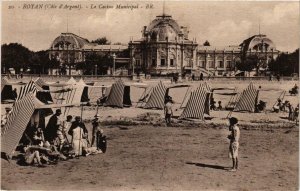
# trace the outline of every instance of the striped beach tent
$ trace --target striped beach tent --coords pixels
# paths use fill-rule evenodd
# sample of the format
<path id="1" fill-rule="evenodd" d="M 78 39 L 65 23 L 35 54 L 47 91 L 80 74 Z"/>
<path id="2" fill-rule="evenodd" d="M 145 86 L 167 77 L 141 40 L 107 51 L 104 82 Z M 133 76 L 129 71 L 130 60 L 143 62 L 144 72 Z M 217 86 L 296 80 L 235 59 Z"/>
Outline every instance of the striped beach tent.
<path id="1" fill-rule="evenodd" d="M 150 108 L 157 108 L 162 109 L 164 108 L 164 104 L 166 92 L 167 89 L 162 82 L 163 81 L 160 81 L 157 86 L 155 86 L 152 90 L 151 94 L 145 106 L 145 108 L 149 109 Z"/>
<path id="2" fill-rule="evenodd" d="M 203 82 L 205 83 L 200 83 L 199 88 L 204 88 L 204 90 L 208 91 L 206 92 L 211 92 L 212 90 L 212 89 L 207 82 Z"/>
<path id="3" fill-rule="evenodd" d="M 248 111 L 253 112 L 255 111 L 255 107 L 257 103 L 258 96 L 259 90 L 258 91 L 252 82 L 251 82 L 248 87 L 244 90 L 240 96 L 240 97 L 233 111 Z"/>
<path id="4" fill-rule="evenodd" d="M 50 88 L 48 84 L 41 78 L 37 78 L 34 82 L 37 86 L 42 88 L 42 91 L 37 91 L 36 96 L 39 100 L 46 104 L 51 103 L 53 103 L 53 99 L 50 92 Z"/>
<path id="5" fill-rule="evenodd" d="M 18 144 L 28 123 L 29 122 L 31 117 L 34 112 L 34 110 L 38 108 L 44 104 L 36 98 L 35 97 L 32 93 L 27 93 L 27 94 L 23 96 L 21 100 L 16 101 L 12 109 L 12 111 L 5 126 L 2 128 L 1 137 L 1 152 L 3 152 L 9 155 L 11 154 Z"/>
<path id="6" fill-rule="evenodd" d="M 185 108 L 179 118 L 183 119 L 186 118 L 194 118 L 204 120 L 204 114 L 208 112 L 209 114 L 209 107 L 207 111 L 207 101 L 209 104 L 209 99 L 210 93 L 209 93 L 203 88 L 198 88 L 198 89 L 192 92 Z"/>
<path id="7" fill-rule="evenodd" d="M 125 106 L 130 106 L 132 105 L 130 97 L 130 86 L 126 86 L 121 79 L 112 85 L 112 86 L 109 91 L 108 97 L 107 98 L 105 102 L 105 105 L 108 106 L 118 107 L 122 108 Z"/>
<path id="8" fill-rule="evenodd" d="M 35 83 L 36 84 L 41 87 L 44 88 L 42 87 L 46 85 L 45 81 L 42 79 L 42 78 L 38 78 L 34 81 Z"/>
<path id="9" fill-rule="evenodd" d="M 32 92 L 35 96 L 37 91 L 42 91 L 43 89 L 39 86 L 35 84 L 35 82 L 31 80 L 31 81 L 24 86 L 23 85 L 20 89 L 20 91 L 16 100 L 17 101 L 21 99 L 25 96 L 30 92 Z"/>

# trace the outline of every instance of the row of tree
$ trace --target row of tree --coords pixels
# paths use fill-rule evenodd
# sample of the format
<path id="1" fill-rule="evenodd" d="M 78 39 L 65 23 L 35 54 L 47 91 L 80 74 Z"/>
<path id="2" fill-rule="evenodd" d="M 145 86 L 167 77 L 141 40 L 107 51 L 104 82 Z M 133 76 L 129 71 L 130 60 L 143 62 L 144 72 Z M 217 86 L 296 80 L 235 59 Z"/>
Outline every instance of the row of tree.
<path id="1" fill-rule="evenodd" d="M 30 50 L 22 45 L 17 43 L 11 43 L 9 44 L 3 44 L 1 47 L 1 54 L 2 52 L 1 60 L 2 72 L 4 73 L 8 72 L 8 68 L 13 68 L 16 72 L 17 73 L 22 73 L 21 69 L 23 69 L 23 71 L 28 71 L 26 70 L 30 69 L 29 73 L 47 73 L 48 69 L 51 68 L 55 68 L 59 67 L 59 63 L 56 59 L 50 60 L 47 51 L 42 51 L 34 52 Z"/>
<path id="2" fill-rule="evenodd" d="M 287 76 L 289 76 L 293 74 L 299 74 L 299 49 L 297 49 L 292 53 L 282 53 L 275 59 L 270 59 L 268 63 L 267 64 L 265 58 L 261 58 L 257 55 L 250 55 L 246 56 L 241 60 L 236 61 L 236 68 L 241 71 L 251 72 L 251 71 L 255 70 L 257 75 L 261 75 L 259 70 L 261 69 L 259 68 L 265 68 L 267 69 L 263 71 L 267 71 L 276 74 Z"/>
<path id="3" fill-rule="evenodd" d="M 2 73 L 9 73 L 8 69 L 13 68 L 17 74 L 24 73 L 47 74 L 50 69 L 59 69 L 59 73 L 65 74 L 70 66 L 78 70 L 82 70 L 84 74 L 88 75 L 95 74 L 95 70 L 97 69 L 97 74 L 102 75 L 106 74 L 107 70 L 113 67 L 113 60 L 112 56 L 106 53 L 100 52 L 92 52 L 85 55 L 85 62 L 69 63 L 65 65 L 59 63 L 61 62 L 54 58 L 52 59 L 49 58 L 49 54 L 46 50 L 36 52 L 32 51 L 20 44 L 16 43 L 11 43 L 9 44 L 4 44 L 1 46 L 2 58 L 1 56 L 2 69 Z M 129 56 L 129 50 L 124 50 L 124 51 L 117 53 L 116 57 L 121 58 L 119 57 L 128 58 Z M 103 43 L 105 44 L 110 43 L 105 37 L 92 41 L 95 43 Z"/>

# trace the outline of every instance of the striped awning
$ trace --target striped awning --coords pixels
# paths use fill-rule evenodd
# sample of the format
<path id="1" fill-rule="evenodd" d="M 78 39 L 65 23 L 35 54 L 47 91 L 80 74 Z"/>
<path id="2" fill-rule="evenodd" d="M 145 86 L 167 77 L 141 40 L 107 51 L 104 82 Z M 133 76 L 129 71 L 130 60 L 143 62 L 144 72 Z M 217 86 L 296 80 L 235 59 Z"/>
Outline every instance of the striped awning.
<path id="1" fill-rule="evenodd" d="M 36 84 L 41 87 L 44 87 L 42 86 L 46 85 L 45 81 L 40 78 L 38 78 L 34 81 L 35 83 Z"/>
<path id="2" fill-rule="evenodd" d="M 190 99 L 188 100 L 186 108 L 185 108 L 180 116 L 181 119 L 188 118 L 194 118 L 204 120 L 204 115 L 207 111 L 207 101 L 209 101 L 209 93 L 207 93 L 207 91 L 202 88 L 200 88 L 192 92 L 191 93 Z M 209 112 L 209 107 L 208 110 Z"/>
<path id="3" fill-rule="evenodd" d="M 36 94 L 37 91 L 41 91 L 44 90 L 33 81 L 32 80 L 24 86 L 23 85 L 20 89 L 20 91 L 16 100 L 16 101 L 19 100 L 20 100 L 29 93 L 32 92 L 30 93 Z"/>
<path id="4" fill-rule="evenodd" d="M 235 108 L 234 107 L 234 111 L 248 111 L 253 112 L 255 111 L 255 107 L 257 103 L 257 101 L 259 90 L 257 90 L 255 86 L 254 86 L 252 82 L 251 82 L 247 88 L 243 91 L 239 99 Z"/>
<path id="5" fill-rule="evenodd" d="M 34 96 L 32 93 L 28 93 L 28 94 L 18 101 L 16 101 L 9 116 L 8 121 L 4 127 L 3 128 L 1 134 L 1 151 L 6 153 L 7 155 L 11 155 L 11 154 L 18 144 L 35 109 L 40 106 L 44 104 L 38 100 Z"/>
<path id="6" fill-rule="evenodd" d="M 110 92 L 107 99 L 105 103 L 105 105 L 110 106 L 114 106 L 118 107 L 123 108 L 123 102 L 124 88 L 125 86 L 122 80 L 121 79 L 112 85 Z"/>
<path id="7" fill-rule="evenodd" d="M 163 109 L 164 107 L 165 96 L 166 92 L 166 88 L 162 82 L 161 80 L 158 85 L 152 89 L 151 95 L 150 96 L 145 106 L 145 108 L 149 109 L 150 108 L 156 108 Z"/>

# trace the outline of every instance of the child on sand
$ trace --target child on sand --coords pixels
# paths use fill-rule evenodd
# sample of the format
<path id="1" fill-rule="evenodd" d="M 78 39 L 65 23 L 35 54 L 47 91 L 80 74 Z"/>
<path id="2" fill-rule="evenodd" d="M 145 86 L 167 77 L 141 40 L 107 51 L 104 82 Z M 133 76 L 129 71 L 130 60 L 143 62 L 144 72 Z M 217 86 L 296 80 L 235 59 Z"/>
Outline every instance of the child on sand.
<path id="1" fill-rule="evenodd" d="M 230 135 L 228 135 L 228 139 L 230 140 L 229 153 L 229 157 L 232 158 L 233 165 L 232 169 L 229 170 L 235 172 L 238 168 L 238 153 L 239 145 L 240 131 L 238 125 L 237 127 L 238 119 L 234 117 L 230 117 L 232 118 L 229 118 L 229 124 Z"/>
<path id="2" fill-rule="evenodd" d="M 171 97 L 169 97 L 171 96 L 167 97 L 165 107 L 164 106 L 165 120 L 168 127 L 171 123 L 171 118 L 173 114 L 172 107 L 172 102 L 173 102 Z"/>

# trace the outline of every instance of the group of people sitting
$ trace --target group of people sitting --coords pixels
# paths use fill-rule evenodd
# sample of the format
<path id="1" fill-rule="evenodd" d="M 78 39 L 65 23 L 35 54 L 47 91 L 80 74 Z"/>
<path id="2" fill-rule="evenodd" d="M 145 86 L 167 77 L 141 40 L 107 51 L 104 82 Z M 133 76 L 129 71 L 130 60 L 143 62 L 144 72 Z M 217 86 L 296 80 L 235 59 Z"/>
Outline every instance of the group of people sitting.
<path id="1" fill-rule="evenodd" d="M 74 121 L 72 121 L 73 117 L 69 115 L 65 121 L 60 121 L 61 110 L 57 109 L 55 114 L 51 116 L 51 117 L 46 128 L 41 128 L 36 121 L 33 126 L 29 126 L 26 130 L 20 142 L 22 143 L 23 147 L 24 154 L 22 159 L 25 164 L 30 165 L 36 165 L 43 168 L 47 164 L 54 164 L 61 160 L 66 160 L 72 158 L 77 158 L 80 156 L 87 156 L 91 154 L 106 153 L 106 136 L 104 136 L 103 131 L 100 127 L 100 116 L 97 114 L 92 122 L 93 129 L 92 130 L 92 141 L 90 144 L 88 136 L 88 131 L 84 123 L 82 121 L 80 116 L 76 116 Z M 68 138 L 68 135 L 72 137 L 70 141 Z"/>
<path id="2" fill-rule="evenodd" d="M 214 98 L 211 98 L 210 105 L 210 110 L 218 111 L 223 110 L 222 102 L 220 101 L 218 101 L 218 105 L 216 105 L 216 100 L 215 102 Z"/>
<path id="3" fill-rule="evenodd" d="M 273 107 L 273 111 L 277 113 L 282 112 L 286 112 L 290 113 L 288 115 L 288 119 L 292 121 L 296 121 L 297 122 L 299 114 L 299 104 L 294 108 L 290 102 L 286 100 L 286 101 L 283 102 L 281 99 L 278 99 L 276 104 Z"/>

